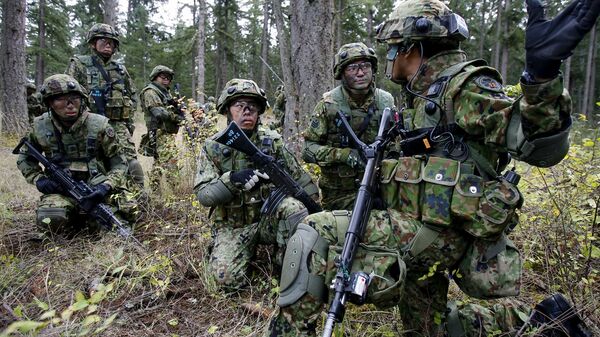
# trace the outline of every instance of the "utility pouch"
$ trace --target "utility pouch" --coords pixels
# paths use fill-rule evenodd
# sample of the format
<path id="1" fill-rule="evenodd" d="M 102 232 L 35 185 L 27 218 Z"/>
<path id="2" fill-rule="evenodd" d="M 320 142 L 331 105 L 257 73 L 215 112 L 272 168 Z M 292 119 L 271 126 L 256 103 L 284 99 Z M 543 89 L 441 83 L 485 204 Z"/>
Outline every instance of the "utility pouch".
<path id="1" fill-rule="evenodd" d="M 420 220 L 421 212 L 420 204 L 421 194 L 421 185 L 424 162 L 421 157 L 414 156 L 416 157 L 399 157 L 394 179 L 397 183 L 398 187 L 398 206 L 396 209 L 406 214 L 415 219 Z"/>
<path id="2" fill-rule="evenodd" d="M 479 205 L 479 200 L 483 193 L 483 178 L 473 174 L 461 174 L 453 192 L 451 204 L 451 213 L 453 217 L 466 221 L 471 221 L 475 220 Z"/>
<path id="3" fill-rule="evenodd" d="M 106 114 L 106 97 L 103 90 L 99 88 L 95 88 L 90 91 L 90 95 L 94 101 L 96 108 L 96 113 L 105 116 Z"/>
<path id="4" fill-rule="evenodd" d="M 497 241 L 490 241 L 482 239 L 475 239 L 467 250 L 463 259 L 459 262 L 457 270 L 453 272 L 453 278 L 462 291 L 469 296 L 481 299 L 492 299 L 511 296 L 515 296 L 519 295 L 521 280 L 522 262 L 520 254 L 513 242 L 506 237 L 506 235 L 502 235 Z"/>
<path id="5" fill-rule="evenodd" d="M 522 198 L 520 193 L 516 186 L 503 179 L 484 182 L 483 195 L 480 197 L 478 209 L 476 213 L 477 217 L 472 221 L 465 223 L 463 229 L 472 235 L 478 238 L 494 238 L 501 234 L 508 226 L 516 221 L 516 209 L 520 207 L 522 203 Z"/>
<path id="6" fill-rule="evenodd" d="M 398 202 L 398 186 L 393 179 L 398 164 L 398 160 L 392 159 L 386 159 L 381 162 L 380 176 L 381 178 L 381 194 L 386 208 L 397 208 Z"/>
<path id="7" fill-rule="evenodd" d="M 450 211 L 450 206 L 454 187 L 457 183 L 460 175 L 460 162 L 448 158 L 438 157 L 430 157 L 423 171 L 423 179 L 425 182 L 423 190 L 423 195 L 421 207 L 421 211 L 422 221 L 440 226 L 449 226 L 452 222 Z"/>

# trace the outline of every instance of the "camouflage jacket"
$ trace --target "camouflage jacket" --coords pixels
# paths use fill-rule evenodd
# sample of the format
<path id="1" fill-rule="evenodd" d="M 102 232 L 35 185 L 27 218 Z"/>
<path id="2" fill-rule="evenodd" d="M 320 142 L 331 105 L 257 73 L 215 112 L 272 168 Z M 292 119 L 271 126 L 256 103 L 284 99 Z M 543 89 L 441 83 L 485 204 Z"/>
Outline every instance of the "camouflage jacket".
<path id="1" fill-rule="evenodd" d="M 27 101 L 28 115 L 30 124 L 33 123 L 34 118 L 40 116 L 44 111 L 44 107 L 42 97 L 40 93 L 36 92 L 32 94 L 27 96 Z"/>
<path id="2" fill-rule="evenodd" d="M 174 112 L 174 108 L 170 103 L 173 99 L 170 92 L 160 84 L 152 82 L 143 88 L 140 94 L 140 99 L 146 124 L 148 130 L 162 129 L 164 131 L 170 132 L 177 129 L 178 121 Z"/>
<path id="3" fill-rule="evenodd" d="M 82 180 L 94 185 L 106 183 L 115 188 L 124 188 L 125 175 L 127 168 L 127 162 L 115 137 L 115 131 L 109 124 L 109 120 L 105 117 L 90 113 L 86 110 L 70 128 L 66 128 L 49 112 L 35 118 L 32 130 L 27 138 L 35 146 L 50 160 L 56 164 L 68 170 L 76 180 Z M 44 174 L 38 162 L 27 154 L 27 148 L 23 147 L 17 161 L 17 166 L 29 183 L 34 183 Z"/>
<path id="4" fill-rule="evenodd" d="M 394 106 L 394 100 L 391 94 L 383 90 L 372 88 L 364 102 L 360 105 L 352 100 L 344 86 L 339 86 L 324 94 L 322 100 L 318 102 L 312 114 L 308 129 L 304 133 L 305 142 L 303 150 L 303 157 L 306 162 L 318 164 L 321 168 L 322 175 L 319 181 L 320 186 L 334 189 L 355 190 L 355 176 L 362 176 L 362 170 L 356 170 L 347 165 L 341 157 L 339 149 L 350 146 L 342 143 L 338 128 L 334 123 L 338 111 L 344 111 L 350 118 L 350 124 L 355 132 L 359 130 L 368 113 L 370 106 L 373 111 L 372 116 L 363 133 L 359 137 L 363 142 L 370 144 L 375 140 L 381 116 L 384 108 Z"/>
<path id="5" fill-rule="evenodd" d="M 215 226 L 241 227 L 260 221 L 260 209 L 274 187 L 271 183 L 261 185 L 249 191 L 243 191 L 233 185 L 230 179 L 230 174 L 235 171 L 255 167 L 246 155 L 214 141 L 214 136 L 205 141 L 198 160 L 194 191 L 198 195 L 211 184 L 222 183 L 230 192 L 229 200 L 217 205 L 207 205 L 215 208 L 214 215 Z M 314 198 L 318 198 L 318 189 L 309 176 L 300 165 L 292 153 L 284 146 L 281 136 L 276 132 L 260 126 L 257 132 L 253 133 L 250 139 L 261 150 L 268 153 L 277 159 L 297 182 Z M 264 139 L 272 139 L 272 146 L 262 145 L 269 143 Z"/>
<path id="6" fill-rule="evenodd" d="M 90 108 L 93 113 L 99 113 L 98 109 L 97 102 L 105 101 L 105 115 L 112 120 L 128 120 L 132 118 L 135 110 L 135 98 L 136 88 L 125 66 L 113 60 L 112 58 L 105 62 L 97 54 L 92 55 L 77 55 L 71 58 L 69 65 L 65 73 L 75 78 L 90 94 Z M 111 83 L 108 84 L 102 73 L 101 68 L 103 68 L 110 79 Z M 100 97 L 106 92 L 105 98 Z"/>
<path id="7" fill-rule="evenodd" d="M 452 66 L 466 61 L 466 55 L 458 50 L 438 54 L 429 59 L 423 66 L 423 71 L 413 80 L 412 90 L 432 98 L 443 94 L 440 104 L 448 108 L 445 116 L 441 116 L 438 108 L 434 114 L 426 112 L 427 100 L 407 94 L 406 108 L 404 112 L 406 128 L 415 129 L 435 126 L 440 118 L 445 124 L 449 121 L 456 123 L 467 135 L 468 144 L 488 161 L 496 169 L 500 153 L 507 153 L 507 143 L 519 135 L 511 134 L 509 127 L 513 114 L 520 114 L 525 138 L 530 139 L 556 132 L 570 121 L 569 116 L 571 112 L 571 100 L 568 92 L 564 90 L 560 76 L 548 82 L 534 85 L 520 84 L 523 90 L 523 98 L 516 101 L 505 94 L 500 74 L 493 68 L 483 65 L 467 65 L 442 88 L 438 88 L 439 79 L 445 70 Z"/>

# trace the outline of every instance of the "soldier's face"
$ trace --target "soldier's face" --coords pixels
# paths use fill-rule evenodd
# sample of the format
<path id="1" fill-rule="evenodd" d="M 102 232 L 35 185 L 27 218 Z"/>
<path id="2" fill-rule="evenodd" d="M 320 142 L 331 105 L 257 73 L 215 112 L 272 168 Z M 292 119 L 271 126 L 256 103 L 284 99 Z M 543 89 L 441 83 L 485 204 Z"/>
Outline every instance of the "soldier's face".
<path id="1" fill-rule="evenodd" d="M 94 49 L 103 56 L 108 57 L 112 56 L 114 54 L 116 47 L 116 43 L 113 39 L 107 38 L 100 38 L 96 39 L 93 45 Z"/>
<path id="2" fill-rule="evenodd" d="M 159 83 L 160 84 L 165 87 L 169 87 L 172 80 L 172 76 L 168 75 L 170 74 L 160 73 L 156 78 L 156 79 Z"/>
<path id="3" fill-rule="evenodd" d="M 358 60 L 346 66 L 343 73 L 343 78 L 344 82 L 350 89 L 359 90 L 364 90 L 369 88 L 371 84 L 373 77 L 372 69 L 372 65 L 369 61 L 365 60 Z"/>
<path id="4" fill-rule="evenodd" d="M 64 121 L 73 121 L 78 118 L 79 112 L 81 105 L 81 95 L 74 93 L 70 93 L 62 95 L 53 97 L 50 102 L 50 105 L 52 109 L 59 118 Z"/>
<path id="5" fill-rule="evenodd" d="M 229 111 L 231 116 L 231 120 L 236 122 L 241 129 L 249 131 L 253 130 L 256 125 L 258 118 L 259 112 L 261 107 L 256 100 L 249 98 L 239 98 L 231 103 L 229 107 Z"/>

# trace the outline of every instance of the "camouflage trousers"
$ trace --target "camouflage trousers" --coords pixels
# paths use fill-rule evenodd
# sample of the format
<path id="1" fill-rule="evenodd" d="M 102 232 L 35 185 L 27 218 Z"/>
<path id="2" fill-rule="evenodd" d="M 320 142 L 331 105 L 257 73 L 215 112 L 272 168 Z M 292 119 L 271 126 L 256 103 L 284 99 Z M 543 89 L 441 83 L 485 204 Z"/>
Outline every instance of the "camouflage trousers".
<path id="1" fill-rule="evenodd" d="M 115 132 L 115 136 L 120 146 L 123 150 L 128 163 L 128 179 L 136 185 L 140 187 L 144 187 L 144 174 L 143 169 L 137 158 L 137 154 L 135 144 L 133 141 L 132 136 L 127 126 L 127 122 L 122 120 L 110 120 L 109 124 L 112 126 Z"/>
<path id="2" fill-rule="evenodd" d="M 98 224 L 87 215 L 79 212 L 74 199 L 58 194 L 47 194 L 41 196 L 36 212 L 36 224 L 43 231 L 51 233 L 67 233 L 76 231 L 86 227 L 93 232 L 100 228 Z M 133 223 L 137 209 L 137 205 L 133 197 L 127 192 L 123 191 L 119 193 L 106 198 L 105 203 L 108 204 L 115 215 L 119 218 Z"/>
<path id="3" fill-rule="evenodd" d="M 156 154 L 153 167 L 150 176 L 150 182 L 152 190 L 158 190 L 162 180 L 164 177 L 171 188 L 175 187 L 178 182 L 179 174 L 177 159 L 178 151 L 175 138 L 177 134 L 170 134 L 161 130 L 157 130 L 156 141 Z"/>
<path id="4" fill-rule="evenodd" d="M 385 296 L 374 297 L 375 292 L 386 287 L 385 281 L 395 277 L 394 273 L 378 274 L 369 287 L 367 301 L 381 307 L 398 304 L 406 336 L 443 336 L 449 326 L 462 328 L 465 336 L 486 336 L 498 331 L 513 331 L 523 324 L 523 319 L 529 315 L 530 309 L 515 302 L 508 302 L 488 308 L 473 304 L 464 304 L 457 308 L 452 315 L 452 324 L 447 324 L 449 311 L 447 297 L 449 282 L 446 272 L 454 267 L 466 251 L 469 240 L 461 233 L 452 229 L 443 229 L 435 240 L 421 253 L 412 259 L 405 258 L 406 268 L 406 275 L 403 286 Z M 368 267 L 377 269 L 377 265 L 390 262 L 385 260 L 374 260 L 367 254 L 362 254 L 361 249 L 365 246 L 381 246 L 400 252 L 406 247 L 423 224 L 393 209 L 385 211 L 372 210 L 363 240 L 353 264 L 353 270 Z M 319 319 L 326 303 L 307 292 L 295 303 L 281 308 L 269 327 L 268 336 L 314 336 L 316 323 Z M 338 230 L 339 222 L 335 217 L 333 212 L 323 212 L 310 215 L 302 222 L 316 229 L 319 235 L 329 243 L 329 251 L 327 260 L 313 252 L 308 259 L 309 269 L 313 274 L 323 277 L 325 286 L 330 284 L 335 275 L 333 256 L 337 255 L 345 230 Z"/>
<path id="5" fill-rule="evenodd" d="M 296 199 L 288 197 L 280 203 L 273 215 L 256 223 L 237 228 L 232 228 L 225 226 L 216 226 L 213 230 L 213 240 L 212 249 L 209 259 L 209 270 L 219 286 L 227 290 L 237 290 L 248 283 L 248 270 L 256 252 L 257 244 L 268 244 L 275 245 L 282 252 L 288 239 L 298 222 L 308 214 L 304 205 Z"/>

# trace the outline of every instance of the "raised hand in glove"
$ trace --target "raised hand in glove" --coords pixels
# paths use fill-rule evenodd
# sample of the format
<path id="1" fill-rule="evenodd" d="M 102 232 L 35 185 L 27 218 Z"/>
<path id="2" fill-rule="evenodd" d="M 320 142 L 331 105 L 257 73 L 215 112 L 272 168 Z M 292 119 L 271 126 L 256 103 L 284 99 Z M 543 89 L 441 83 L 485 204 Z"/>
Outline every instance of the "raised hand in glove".
<path id="1" fill-rule="evenodd" d="M 109 193 L 111 189 L 110 185 L 104 184 L 98 184 L 93 192 L 82 198 L 85 206 L 83 207 L 86 209 L 91 209 L 95 205 L 102 202 Z"/>
<path id="2" fill-rule="evenodd" d="M 245 191 L 251 190 L 255 185 L 259 184 L 260 180 L 267 180 L 270 178 L 267 174 L 255 169 L 243 169 L 243 170 L 232 172 L 230 175 L 230 181 L 237 187 Z"/>
<path id="3" fill-rule="evenodd" d="M 364 168 L 365 164 L 363 160 L 356 149 L 344 148 L 342 153 L 342 161 L 352 168 Z"/>
<path id="4" fill-rule="evenodd" d="M 540 0 L 526 0 L 528 15 L 528 21 L 526 31 L 526 73 L 538 81 L 551 79 L 558 75 L 561 62 L 572 55 L 574 49 L 593 26 L 600 12 L 600 0 L 575 0 L 558 14 L 554 19 L 548 20 L 545 16 L 545 10 Z"/>
<path id="5" fill-rule="evenodd" d="M 57 194 L 61 192 L 62 190 L 59 184 L 48 178 L 44 176 L 38 179 L 35 183 L 36 187 L 41 193 L 46 194 Z"/>

